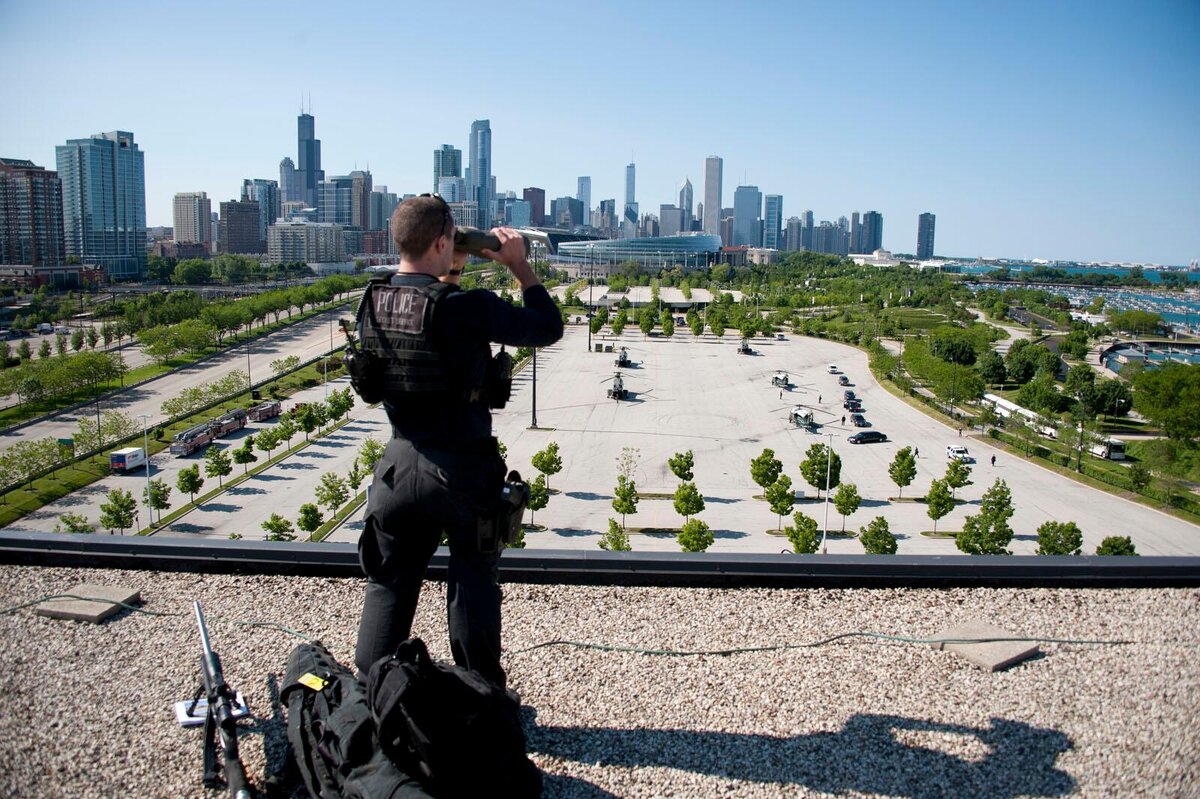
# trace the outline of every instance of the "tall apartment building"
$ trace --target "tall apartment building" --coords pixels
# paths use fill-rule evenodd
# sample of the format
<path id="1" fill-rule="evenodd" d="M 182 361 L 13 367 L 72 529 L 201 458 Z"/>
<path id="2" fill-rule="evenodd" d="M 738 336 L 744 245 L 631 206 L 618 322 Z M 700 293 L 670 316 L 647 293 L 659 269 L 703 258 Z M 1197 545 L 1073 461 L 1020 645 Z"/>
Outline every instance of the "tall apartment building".
<path id="1" fill-rule="evenodd" d="M 264 250 L 264 241 L 259 237 L 260 210 L 259 203 L 254 201 L 229 201 L 220 203 L 219 237 L 221 253 L 260 255 Z"/>
<path id="2" fill-rule="evenodd" d="M 535 227 L 539 227 L 545 225 L 545 190 L 535 187 L 528 187 L 523 189 L 522 196 L 523 200 L 529 203 L 531 207 L 530 216 L 530 224 Z"/>
<path id="3" fill-rule="evenodd" d="M 444 144 L 433 152 L 434 164 L 433 179 L 434 191 L 440 194 L 439 181 L 443 178 L 462 178 L 462 151 L 448 144 Z M 443 195 L 444 199 L 450 200 Z"/>
<path id="4" fill-rule="evenodd" d="M 241 191 L 241 201 L 254 201 L 258 203 L 260 215 L 259 226 L 259 236 L 261 243 L 261 248 L 258 252 L 265 252 L 267 244 L 267 231 L 270 225 L 275 223 L 281 216 L 282 205 L 278 183 L 274 180 L 260 179 L 244 179 Z"/>
<path id="5" fill-rule="evenodd" d="M 494 191 L 492 173 L 492 137 L 490 127 L 490 120 L 475 120 L 471 126 L 469 152 L 469 171 L 467 182 L 471 200 L 475 202 L 482 222 L 482 226 L 490 227 Z"/>
<path id="6" fill-rule="evenodd" d="M 785 238 L 785 249 L 788 251 L 798 251 L 803 249 L 803 225 L 802 220 L 798 217 L 791 217 L 787 219 Z"/>
<path id="7" fill-rule="evenodd" d="M 369 171 L 355 170 L 350 173 L 351 187 L 351 225 L 365 231 L 370 229 L 370 197 L 373 185 L 372 175 Z"/>
<path id="8" fill-rule="evenodd" d="M 920 260 L 928 260 L 934 257 L 935 224 L 936 220 L 935 214 L 927 212 L 919 214 L 916 257 Z"/>
<path id="9" fill-rule="evenodd" d="M 173 200 L 173 238 L 176 243 L 185 244 L 202 244 L 211 254 L 213 239 L 211 220 L 211 203 L 205 192 L 175 193 Z"/>
<path id="10" fill-rule="evenodd" d="M 872 253 L 876 250 L 883 248 L 882 236 L 883 226 L 883 219 L 881 214 L 875 211 L 868 211 L 863 215 L 862 226 L 862 253 Z"/>
<path id="11" fill-rule="evenodd" d="M 295 165 L 290 157 L 284 157 L 280 163 L 280 173 L 279 186 L 281 203 L 301 201 L 299 194 Z"/>
<path id="12" fill-rule="evenodd" d="M 634 163 L 629 163 L 626 168 L 625 177 L 625 201 L 622 215 L 621 228 L 623 238 L 637 238 L 638 216 L 638 205 L 636 201 L 636 167 Z"/>
<path id="13" fill-rule="evenodd" d="M 342 261 L 345 257 L 342 227 L 336 224 L 299 221 L 289 222 L 279 222 L 270 226 L 268 233 L 268 261 L 272 263 L 332 263 Z"/>
<path id="14" fill-rule="evenodd" d="M 584 218 L 584 207 L 582 202 L 576 198 L 564 196 L 553 200 L 551 206 L 551 221 L 553 226 L 567 229 L 586 224 L 591 220 Z"/>
<path id="15" fill-rule="evenodd" d="M 703 231 L 710 234 L 719 234 L 721 225 L 723 162 L 719 156 L 709 156 L 705 162 L 705 174 Z"/>
<path id="16" fill-rule="evenodd" d="M 465 179 L 461 177 L 446 176 L 438 179 L 437 192 L 446 202 L 461 202 L 468 199 L 467 189 Z"/>
<path id="17" fill-rule="evenodd" d="M 780 250 L 784 249 L 782 239 L 783 217 L 783 199 L 781 195 L 765 195 L 765 210 L 763 232 L 763 247 Z"/>
<path id="18" fill-rule="evenodd" d="M 576 223 L 582 225 L 590 225 L 590 220 L 592 207 L 591 204 L 591 180 L 590 176 L 580 176 L 577 180 L 577 190 L 576 199 L 582 204 L 582 218 Z"/>
<path id="19" fill-rule="evenodd" d="M 333 176 L 319 183 L 317 197 L 318 221 L 337 224 L 347 227 L 352 225 L 352 219 L 354 200 L 354 178 L 348 176 Z"/>
<path id="20" fill-rule="evenodd" d="M 531 222 L 531 204 L 524 200 L 516 200 L 506 207 L 504 221 L 506 226 L 521 228 L 530 226 Z"/>
<path id="21" fill-rule="evenodd" d="M 864 253 L 863 231 L 859 212 L 856 211 L 851 214 L 850 235 L 850 247 L 849 251 L 852 253 Z"/>
<path id="22" fill-rule="evenodd" d="M 321 168 L 321 141 L 315 138 L 315 117 L 306 113 L 301 113 L 297 118 L 298 138 L 298 164 L 297 175 L 299 198 L 313 207 L 318 207 L 318 187 L 325 178 L 324 172 Z"/>
<path id="23" fill-rule="evenodd" d="M 398 203 L 397 195 L 388 191 L 386 186 L 381 185 L 374 188 L 370 197 L 370 229 L 374 231 L 390 231 L 390 223 L 391 217 Z"/>
<path id="24" fill-rule="evenodd" d="M 686 232 L 684 226 L 684 210 L 674 205 L 669 205 L 665 204 L 660 206 L 659 221 L 660 219 L 660 235 L 665 237 L 678 235 L 682 232 Z"/>
<path id="25" fill-rule="evenodd" d="M 113 131 L 95 134 L 91 138 L 70 140 L 56 147 L 57 171 L 62 183 L 63 223 L 66 256 L 75 256 L 81 263 L 102 265 L 110 278 L 116 280 L 139 280 L 145 277 L 147 260 L 144 164 L 144 155 L 128 131 Z"/>
<path id="26" fill-rule="evenodd" d="M 694 204 L 693 187 L 689 178 L 685 178 L 684 182 L 680 184 L 678 207 L 683 212 L 683 225 L 682 230 L 686 232 L 691 230 L 691 223 L 693 218 L 693 208 Z"/>
<path id="27" fill-rule="evenodd" d="M 9 265 L 53 266 L 64 264 L 66 254 L 63 223 L 62 183 L 57 173 L 35 165 L 29 160 L 0 158 L 0 264 Z"/>
<path id="28" fill-rule="evenodd" d="M 757 247 L 761 246 L 760 229 L 760 222 L 762 206 L 762 195 L 757 186 L 737 186 L 734 195 L 734 205 L 733 246 L 742 246 Z"/>

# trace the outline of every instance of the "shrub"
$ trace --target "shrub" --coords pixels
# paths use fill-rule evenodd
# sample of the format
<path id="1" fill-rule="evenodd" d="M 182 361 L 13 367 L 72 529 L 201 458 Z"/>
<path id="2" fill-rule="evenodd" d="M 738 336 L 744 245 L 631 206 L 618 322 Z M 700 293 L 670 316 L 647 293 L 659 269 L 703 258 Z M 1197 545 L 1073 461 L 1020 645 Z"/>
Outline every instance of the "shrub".
<path id="1" fill-rule="evenodd" d="M 1038 547 L 1036 551 L 1037 555 L 1077 555 L 1081 554 L 1082 534 L 1075 522 L 1067 522 L 1047 521 L 1038 527 L 1037 532 Z"/>
<path id="2" fill-rule="evenodd" d="M 895 554 L 897 550 L 897 544 L 895 536 L 890 532 L 889 525 L 884 517 L 879 516 L 861 529 L 860 540 L 863 545 L 866 554 Z"/>
<path id="3" fill-rule="evenodd" d="M 1133 543 L 1129 536 L 1109 536 L 1102 540 L 1096 551 L 1096 555 L 1107 556 L 1138 556 Z"/>
<path id="4" fill-rule="evenodd" d="M 677 537 L 678 542 L 682 550 L 688 552 L 702 552 L 712 545 L 715 539 L 708 525 L 699 519 L 692 519 L 685 523 Z"/>

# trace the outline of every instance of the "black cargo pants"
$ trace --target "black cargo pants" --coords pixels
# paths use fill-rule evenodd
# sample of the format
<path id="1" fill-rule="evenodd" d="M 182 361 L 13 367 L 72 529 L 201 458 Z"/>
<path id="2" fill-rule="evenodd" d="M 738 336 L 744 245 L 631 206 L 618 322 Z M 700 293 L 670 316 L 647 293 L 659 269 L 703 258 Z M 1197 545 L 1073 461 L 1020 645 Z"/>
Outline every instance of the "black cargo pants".
<path id="1" fill-rule="evenodd" d="M 375 469 L 366 521 L 358 546 L 360 563 L 368 578 L 355 658 L 361 678 L 378 658 L 393 654 L 397 645 L 409 637 L 424 575 L 443 531 L 447 533 L 450 555 L 447 589 L 448 628 L 455 664 L 477 671 L 503 688 L 506 678 L 501 666 L 501 596 L 498 584 L 499 552 L 479 552 L 478 529 L 480 514 L 498 504 L 505 466 L 498 454 L 494 438 L 451 450 L 393 437 Z"/>

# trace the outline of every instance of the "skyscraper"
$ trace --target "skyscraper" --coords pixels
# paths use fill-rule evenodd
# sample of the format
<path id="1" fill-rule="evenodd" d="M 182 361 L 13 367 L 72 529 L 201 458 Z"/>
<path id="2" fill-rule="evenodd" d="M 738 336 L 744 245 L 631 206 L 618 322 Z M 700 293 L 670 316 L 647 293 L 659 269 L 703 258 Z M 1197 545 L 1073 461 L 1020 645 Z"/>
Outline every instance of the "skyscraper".
<path id="1" fill-rule="evenodd" d="M 934 258 L 935 224 L 936 218 L 935 214 L 927 212 L 919 215 L 916 256 L 920 261 Z"/>
<path id="2" fill-rule="evenodd" d="M 306 113 L 301 113 L 298 117 L 298 162 L 299 166 L 297 171 L 299 198 L 313 207 L 318 206 L 318 187 L 325 177 L 324 172 L 321 168 L 321 143 L 315 136 L 315 117 Z"/>
<path id="3" fill-rule="evenodd" d="M 813 251 L 813 240 L 814 218 L 813 210 L 805 210 L 802 214 L 802 236 L 801 247 L 806 250 Z"/>
<path id="4" fill-rule="evenodd" d="M 241 194 L 241 201 L 254 201 L 259 204 L 260 222 L 259 229 L 263 247 L 262 252 L 266 252 L 267 233 L 269 226 L 277 221 L 281 214 L 281 203 L 278 183 L 274 180 L 258 179 L 244 179 Z"/>
<path id="5" fill-rule="evenodd" d="M 284 157 L 280 163 L 280 178 L 279 183 L 281 204 L 285 202 L 294 202 L 303 200 L 299 194 L 295 165 L 290 157 Z"/>
<path id="6" fill-rule="evenodd" d="M 861 224 L 859 212 L 855 211 L 851 216 L 850 239 L 850 253 L 861 253 L 866 252 L 864 249 L 863 229 Z"/>
<path id="7" fill-rule="evenodd" d="M 492 140 L 489 120 L 475 120 L 471 126 L 469 152 L 469 174 L 467 182 L 471 200 L 476 202 L 479 215 L 479 227 L 491 228 L 491 210 L 493 205 L 491 144 Z"/>
<path id="8" fill-rule="evenodd" d="M 576 224 L 586 225 L 590 224 L 591 210 L 590 196 L 591 194 L 591 180 L 590 176 L 579 176 L 577 183 L 577 193 L 576 197 L 582 205 L 582 216 L 581 220 L 577 220 Z"/>
<path id="9" fill-rule="evenodd" d="M 765 214 L 763 232 L 763 247 L 779 250 L 783 249 L 781 234 L 783 223 L 783 199 L 781 195 L 766 195 L 765 202 Z"/>
<path id="10" fill-rule="evenodd" d="M 233 254 L 258 254 L 267 252 L 267 241 L 259 238 L 260 208 L 256 201 L 230 201 L 220 203 L 220 239 L 222 252 Z"/>
<path id="11" fill-rule="evenodd" d="M 685 180 L 680 186 L 678 207 L 683 211 L 683 232 L 690 231 L 693 217 L 693 188 L 689 178 L 685 178 Z"/>
<path id="12" fill-rule="evenodd" d="M 762 205 L 762 195 L 757 186 L 738 186 L 735 191 L 734 198 L 734 217 L 732 246 L 745 246 L 756 247 L 761 246 L 760 229 L 760 221 Z"/>
<path id="13" fill-rule="evenodd" d="M 438 179 L 436 191 L 447 202 L 462 202 L 468 199 L 465 180 L 461 177 L 446 176 Z"/>
<path id="14" fill-rule="evenodd" d="M 351 225 L 365 231 L 370 229 L 370 197 L 372 190 L 372 176 L 369 171 L 355 170 L 350 173 L 351 185 Z"/>
<path id="15" fill-rule="evenodd" d="M 791 251 L 797 251 L 803 248 L 803 227 L 802 220 L 798 217 L 790 217 L 787 221 L 785 238 L 786 250 Z"/>
<path id="16" fill-rule="evenodd" d="M 704 213 L 703 226 L 704 233 L 719 234 L 721 225 L 723 165 L 722 159 L 717 156 L 709 156 L 705 162 Z"/>
<path id="17" fill-rule="evenodd" d="M 129 131 L 114 131 L 95 134 L 90 138 L 70 140 L 56 147 L 57 170 L 62 184 L 64 234 L 67 256 L 75 256 L 83 263 L 93 263 L 104 267 L 111 279 L 144 279 L 146 269 L 146 231 L 144 157 Z"/>
<path id="18" fill-rule="evenodd" d="M 56 172 L 47 170 L 26 160 L 0 158 L 0 264 L 43 266 L 61 265 L 65 259 L 65 247 L 63 223 L 62 182 Z"/>
<path id="19" fill-rule="evenodd" d="M 323 180 L 318 187 L 318 201 L 316 206 L 318 210 L 318 221 L 338 224 L 344 226 L 351 226 L 354 200 L 353 195 L 354 179 L 350 176 L 332 176 L 327 180 Z"/>
<path id="20" fill-rule="evenodd" d="M 522 197 L 524 201 L 529 202 L 531 207 L 530 214 L 530 224 L 535 227 L 544 225 L 545 221 L 545 190 L 535 187 L 528 187 L 523 189 Z"/>
<path id="21" fill-rule="evenodd" d="M 625 177 L 625 202 L 622 215 L 621 229 L 623 238 L 635 238 L 638 222 L 638 208 L 635 189 L 636 179 L 636 167 L 634 163 L 629 163 L 626 168 Z"/>
<path id="22" fill-rule="evenodd" d="M 868 211 L 863 215 L 862 232 L 862 253 L 872 253 L 876 250 L 883 248 L 882 240 L 883 220 L 882 215 L 875 211 Z"/>
<path id="23" fill-rule="evenodd" d="M 173 200 L 173 237 L 175 242 L 187 244 L 202 244 L 211 252 L 213 239 L 211 227 L 211 203 L 205 192 L 175 193 Z"/>
<path id="24" fill-rule="evenodd" d="M 439 180 L 444 177 L 462 178 L 462 151 L 448 144 L 443 144 L 440 149 L 434 151 L 434 171 L 433 175 L 434 191 L 440 193 L 438 188 Z"/>
<path id="25" fill-rule="evenodd" d="M 684 231 L 684 213 L 682 209 L 674 205 L 660 205 L 659 220 L 660 218 L 660 235 L 665 237 L 678 235 Z"/>

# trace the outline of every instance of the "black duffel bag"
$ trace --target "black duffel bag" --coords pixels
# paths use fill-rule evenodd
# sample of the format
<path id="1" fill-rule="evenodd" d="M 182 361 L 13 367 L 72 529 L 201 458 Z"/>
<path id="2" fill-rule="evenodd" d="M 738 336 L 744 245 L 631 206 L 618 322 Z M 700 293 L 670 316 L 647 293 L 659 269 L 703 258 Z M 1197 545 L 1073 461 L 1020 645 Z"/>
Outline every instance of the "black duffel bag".
<path id="1" fill-rule="evenodd" d="M 287 732 L 295 763 L 309 793 L 316 799 L 430 799 L 418 780 L 395 765 L 378 745 L 374 722 L 362 687 L 351 672 L 343 666 L 318 642 L 299 645 L 290 653 L 280 699 L 287 707 Z"/>
<path id="2" fill-rule="evenodd" d="M 381 659 L 371 666 L 368 683 L 368 697 L 381 747 L 402 770 L 419 778 L 429 792 L 440 799 L 475 799 L 492 796 L 516 799 L 541 796 L 543 776 L 526 754 L 526 742 L 517 700 L 478 673 L 432 660 L 423 641 L 413 637 L 400 644 L 394 656 Z"/>

